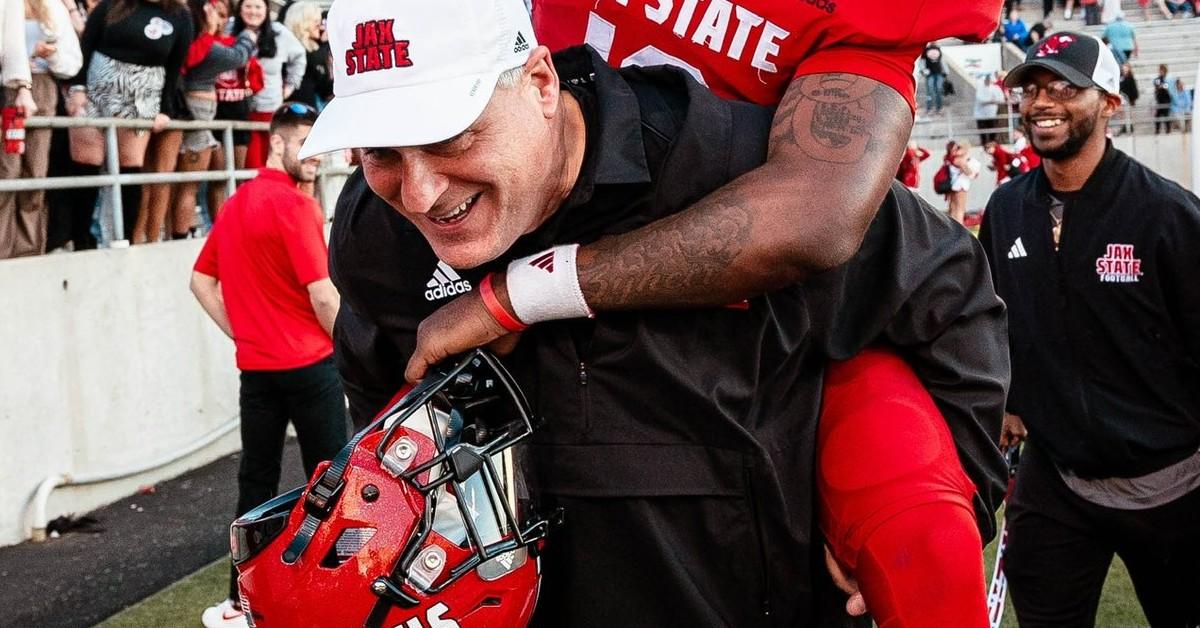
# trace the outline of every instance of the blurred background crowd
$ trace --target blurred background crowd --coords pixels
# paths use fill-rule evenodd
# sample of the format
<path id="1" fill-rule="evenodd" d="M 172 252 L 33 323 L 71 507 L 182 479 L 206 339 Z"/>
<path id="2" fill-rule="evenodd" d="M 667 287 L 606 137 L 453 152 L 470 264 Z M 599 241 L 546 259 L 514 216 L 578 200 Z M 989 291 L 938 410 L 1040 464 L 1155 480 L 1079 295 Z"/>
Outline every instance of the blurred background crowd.
<path id="1" fill-rule="evenodd" d="M 263 0 L 5 0 L 2 68 L 5 91 L 4 127 L 7 139 L 21 136 L 10 131 L 30 115 L 148 120 L 152 128 L 116 130 L 121 174 L 225 170 L 228 154 L 212 130 L 167 129 L 168 122 L 191 120 L 270 121 L 271 113 L 286 101 L 318 110 L 332 97 L 329 48 L 324 34 L 325 4 L 307 0 L 277 4 Z M 229 193 L 224 182 L 127 185 L 121 187 L 122 234 L 114 234 L 110 212 L 96 211 L 107 203 L 107 189 L 89 188 L 0 193 L 0 259 L 91 248 L 125 238 L 133 245 L 196 236 L 211 224 Z M 25 128 L 23 141 L 7 141 L 0 162 L 4 179 L 99 175 L 107 153 L 101 127 L 48 128 Z M 263 167 L 267 150 L 266 131 L 234 131 L 232 156 L 237 169 Z"/>
<path id="2" fill-rule="evenodd" d="M 1009 0 L 990 45 L 1002 48 L 994 64 L 979 61 L 988 55 L 953 54 L 968 90 L 956 89 L 949 54 L 977 46 L 943 46 L 937 42 L 930 43 L 918 64 L 918 85 L 922 93 L 914 139 L 897 171 L 897 179 L 914 189 L 921 189 L 920 164 L 934 155 L 933 181 L 923 191 L 944 197 L 944 207 L 956 220 L 974 228 L 981 218 L 979 207 L 968 209 L 970 187 L 980 176 L 995 177 L 996 186 L 1040 164 L 1023 133 L 1017 113 L 1022 98 L 1021 89 L 1004 86 L 1005 72 L 1001 70 L 1054 33 L 1065 30 L 1083 30 L 1101 38 L 1121 65 L 1121 90 L 1124 107 L 1109 129 L 1110 136 L 1190 132 L 1196 79 L 1194 68 L 1200 60 L 1200 19 L 1200 0 Z"/>
<path id="3" fill-rule="evenodd" d="M 326 0 L 4 0 L 2 74 L 6 95 L 3 122 L 7 138 L 25 115 L 141 119 L 144 128 L 116 130 L 121 174 L 219 171 L 262 167 L 266 154 L 266 130 L 234 130 L 229 151 L 221 132 L 169 128 L 170 120 L 267 122 L 281 103 L 290 102 L 320 110 L 332 97 L 331 57 L 324 31 Z M 1082 29 L 1102 37 L 1122 66 L 1121 91 L 1127 107 L 1111 129 L 1111 135 L 1168 134 L 1190 130 L 1194 96 L 1194 68 L 1200 58 L 1200 0 L 1010 0 L 986 56 L 994 55 L 996 62 L 982 64 L 954 42 L 931 42 L 915 69 L 921 104 L 911 146 L 896 176 L 928 197 L 944 196 L 944 208 L 959 221 L 973 227 L 990 184 L 971 196 L 971 185 L 985 172 L 999 184 L 1038 165 L 1015 120 L 1021 91 L 1005 87 L 1003 66 L 1060 29 Z M 230 192 L 225 181 L 121 185 L 121 232 L 116 233 L 110 187 L 0 192 L 0 259 L 108 246 L 112 242 L 139 244 L 204 235 Z M 107 173 L 104 129 L 97 127 L 28 128 L 23 142 L 7 141 L 0 157 L 0 178 L 75 177 Z M 927 164 L 926 185 L 921 188 L 921 163 L 932 154 L 942 157 Z"/>

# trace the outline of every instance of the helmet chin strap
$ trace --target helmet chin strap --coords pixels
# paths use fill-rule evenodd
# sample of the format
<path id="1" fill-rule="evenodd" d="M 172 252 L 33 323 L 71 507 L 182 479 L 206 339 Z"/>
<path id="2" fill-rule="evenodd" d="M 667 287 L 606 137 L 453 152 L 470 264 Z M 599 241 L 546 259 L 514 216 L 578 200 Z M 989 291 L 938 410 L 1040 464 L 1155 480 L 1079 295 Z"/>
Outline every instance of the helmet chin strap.
<path id="1" fill-rule="evenodd" d="M 344 486 L 344 477 L 351 457 L 356 447 L 363 438 L 377 429 L 398 409 L 410 404 L 414 407 L 418 407 L 427 401 L 438 388 L 437 383 L 426 386 L 419 386 L 411 391 L 374 421 L 354 436 L 344 447 L 308 492 L 304 501 L 305 517 L 297 533 L 282 555 L 282 559 L 285 564 L 294 564 L 303 554 L 311 542 L 322 522 L 327 519 L 338 499 Z M 470 361 L 466 361 L 452 372 L 459 371 Z"/>

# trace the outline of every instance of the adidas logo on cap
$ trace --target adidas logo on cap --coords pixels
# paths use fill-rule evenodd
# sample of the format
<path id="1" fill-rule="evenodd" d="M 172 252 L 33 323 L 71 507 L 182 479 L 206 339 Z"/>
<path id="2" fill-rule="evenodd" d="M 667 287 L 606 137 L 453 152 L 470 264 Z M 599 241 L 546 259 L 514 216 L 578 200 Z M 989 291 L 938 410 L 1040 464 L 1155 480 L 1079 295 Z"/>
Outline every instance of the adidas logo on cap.
<path id="1" fill-rule="evenodd" d="M 439 261 L 433 273 L 432 277 L 427 283 L 427 289 L 424 294 L 427 301 L 433 301 L 462 294 L 473 290 L 470 282 L 463 280 L 457 272 L 443 261 Z"/>

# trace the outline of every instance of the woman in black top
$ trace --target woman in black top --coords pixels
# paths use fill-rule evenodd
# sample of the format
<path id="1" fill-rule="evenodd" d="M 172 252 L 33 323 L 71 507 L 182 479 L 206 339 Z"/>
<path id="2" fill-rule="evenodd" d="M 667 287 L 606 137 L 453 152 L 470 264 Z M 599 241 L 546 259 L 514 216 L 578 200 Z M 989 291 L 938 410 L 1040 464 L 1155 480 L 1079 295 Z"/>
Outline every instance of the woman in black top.
<path id="1" fill-rule="evenodd" d="M 1129 110 L 1133 111 L 1139 96 L 1139 92 L 1136 79 L 1133 73 L 1131 64 L 1127 63 L 1122 65 L 1122 71 L 1119 89 L 1121 93 L 1128 102 Z M 1132 133 L 1133 129 L 1131 124 L 1122 125 L 1122 133 Z"/>
<path id="2" fill-rule="evenodd" d="M 155 121 L 154 131 L 160 130 L 177 113 L 175 92 L 183 61 L 192 39 L 192 23 L 186 7 L 180 0 L 105 0 L 90 14 L 81 41 L 84 66 L 73 82 L 67 111 L 72 114 L 82 109 L 91 118 L 111 117 L 150 119 Z M 119 129 L 117 133 L 121 169 L 125 172 L 136 172 L 142 168 L 150 135 L 145 130 Z M 103 134 L 98 128 L 72 136 L 74 154 L 79 161 L 97 164 L 104 160 Z M 124 186 L 122 197 L 127 231 L 134 225 L 140 201 L 140 189 L 136 186 Z"/>
<path id="3" fill-rule="evenodd" d="M 229 47 L 219 39 L 226 20 L 225 14 L 219 9 L 220 3 L 209 0 L 188 0 L 197 34 L 189 54 L 183 81 L 185 101 L 194 119 L 210 121 L 216 118 L 218 103 L 216 84 L 218 77 L 227 71 L 235 71 L 246 66 L 256 51 L 257 34 L 250 30 L 243 30 Z M 179 166 L 180 172 L 197 172 L 207 170 L 215 147 L 220 150 L 221 146 L 211 131 L 188 131 L 185 136 Z M 194 226 L 199 181 L 177 184 L 174 201 L 171 205 L 172 238 L 186 237 Z M 214 219 L 219 207 L 209 206 L 209 211 Z"/>

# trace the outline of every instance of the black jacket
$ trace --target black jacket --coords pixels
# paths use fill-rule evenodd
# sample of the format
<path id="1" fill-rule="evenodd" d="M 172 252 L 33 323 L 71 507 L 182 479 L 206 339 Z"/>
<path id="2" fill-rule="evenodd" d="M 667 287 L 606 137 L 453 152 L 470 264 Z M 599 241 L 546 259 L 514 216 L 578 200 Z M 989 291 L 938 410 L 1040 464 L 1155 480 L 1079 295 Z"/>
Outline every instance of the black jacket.
<path id="1" fill-rule="evenodd" d="M 814 441 L 826 361 L 845 358 L 881 338 L 896 344 L 929 384 L 954 433 L 966 469 L 980 488 L 979 510 L 987 539 L 1002 492 L 1003 466 L 995 446 L 1008 372 L 1003 305 L 993 292 L 985 259 L 974 238 L 895 184 L 854 260 L 808 284 L 751 300 L 749 307 L 602 313 L 594 319 L 543 323 L 525 332 L 516 352 L 505 359 L 546 424 L 536 433 L 533 455 L 541 497 L 565 509 L 567 524 L 548 541 L 538 622 L 548 626 L 814 626 L 842 621 L 822 561 L 814 510 Z M 560 74 L 582 105 L 588 124 L 588 145 L 580 178 L 564 205 L 542 227 L 520 241 L 492 268 L 555 243 L 584 242 L 632 229 L 682 209 L 764 160 L 772 111 L 716 98 L 681 71 L 667 68 L 611 70 L 595 55 L 573 49 L 555 55 Z M 370 415 L 397 389 L 417 324 L 445 300 L 432 287 L 437 260 L 417 230 L 371 193 L 356 174 L 340 199 L 331 239 L 331 273 L 344 298 L 335 334 L 338 361 L 357 415 Z M 454 292 L 477 284 L 483 269 L 459 271 Z"/>
<path id="2" fill-rule="evenodd" d="M 998 291 L 1008 304 L 1014 376 L 1007 406 L 1027 423 L 1031 439 L 1048 452 L 1056 463 L 1084 477 L 1136 477 L 1162 468 L 1195 453 L 1200 446 L 1200 268 L 1200 204 L 1196 197 L 1110 146 L 1095 172 L 1066 205 L 1058 253 L 1052 245 L 1048 181 L 1040 167 L 998 189 L 990 200 L 980 235 L 990 260 Z"/>

